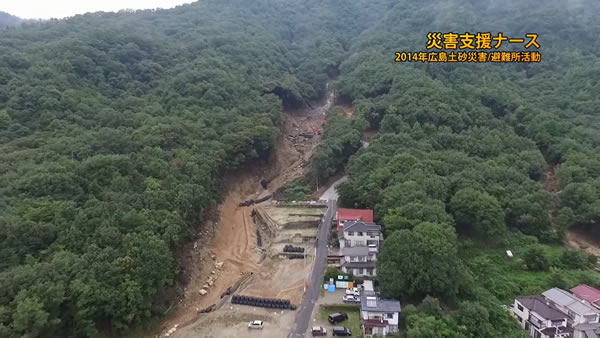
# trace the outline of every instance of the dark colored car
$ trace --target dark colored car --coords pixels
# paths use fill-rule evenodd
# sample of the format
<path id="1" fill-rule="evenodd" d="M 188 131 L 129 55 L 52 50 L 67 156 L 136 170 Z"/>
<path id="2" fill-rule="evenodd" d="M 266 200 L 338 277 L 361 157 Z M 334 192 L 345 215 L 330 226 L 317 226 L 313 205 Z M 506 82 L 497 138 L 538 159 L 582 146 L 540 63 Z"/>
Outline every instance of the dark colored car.
<path id="1" fill-rule="evenodd" d="M 332 332 L 333 332 L 333 336 L 352 336 L 352 334 L 351 330 L 345 327 L 333 327 Z"/>
<path id="2" fill-rule="evenodd" d="M 334 313 L 331 313 L 328 317 L 328 319 L 329 323 L 334 324 L 336 324 L 345 320 L 349 318 L 348 317 L 346 313 L 342 312 L 338 312 Z"/>

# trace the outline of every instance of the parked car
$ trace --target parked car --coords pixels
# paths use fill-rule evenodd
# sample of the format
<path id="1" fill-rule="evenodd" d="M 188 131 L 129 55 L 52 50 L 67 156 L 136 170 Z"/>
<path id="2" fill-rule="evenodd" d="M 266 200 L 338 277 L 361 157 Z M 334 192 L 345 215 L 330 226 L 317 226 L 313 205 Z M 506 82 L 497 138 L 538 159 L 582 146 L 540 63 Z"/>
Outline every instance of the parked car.
<path id="1" fill-rule="evenodd" d="M 333 332 L 333 336 L 352 336 L 352 334 L 351 330 L 345 327 L 333 327 L 332 332 Z"/>
<path id="2" fill-rule="evenodd" d="M 360 292 L 359 288 L 353 287 L 355 288 L 350 288 L 346 289 L 346 295 L 349 295 L 360 296 Z"/>
<path id="3" fill-rule="evenodd" d="M 327 336 L 327 330 L 324 328 L 319 326 L 315 326 L 313 327 L 312 328 L 312 336 Z"/>
<path id="4" fill-rule="evenodd" d="M 249 321 L 248 328 L 251 329 L 262 329 L 263 327 L 263 321 L 259 320 L 254 320 L 250 322 Z"/>
<path id="5" fill-rule="evenodd" d="M 343 302 L 346 303 L 360 303 L 360 297 L 352 295 L 346 295 L 344 296 L 343 297 Z"/>
<path id="6" fill-rule="evenodd" d="M 334 324 L 336 324 L 343 321 L 348 319 L 348 317 L 346 313 L 342 312 L 338 312 L 334 313 L 331 313 L 328 317 L 328 319 L 329 323 Z"/>

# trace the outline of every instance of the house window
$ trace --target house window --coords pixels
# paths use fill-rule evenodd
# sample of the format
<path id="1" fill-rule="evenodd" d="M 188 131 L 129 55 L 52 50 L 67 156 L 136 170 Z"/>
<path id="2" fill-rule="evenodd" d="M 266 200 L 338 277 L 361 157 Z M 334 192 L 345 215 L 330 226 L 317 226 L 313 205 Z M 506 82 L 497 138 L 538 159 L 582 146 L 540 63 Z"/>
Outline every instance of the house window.
<path id="1" fill-rule="evenodd" d="M 354 234 L 354 232 L 353 231 L 349 231 L 348 234 L 348 236 L 353 236 Z"/>
<path id="2" fill-rule="evenodd" d="M 350 247 L 351 247 L 351 241 L 349 240 L 345 240 L 345 246 Z"/>
<path id="3" fill-rule="evenodd" d="M 358 232 L 358 236 L 363 236 L 363 232 Z"/>
<path id="4" fill-rule="evenodd" d="M 518 310 L 522 312 L 523 311 L 524 311 L 523 305 L 522 307 L 520 304 L 517 304 L 517 306 Z"/>
<path id="5" fill-rule="evenodd" d="M 387 313 L 386 316 L 387 319 L 392 319 L 394 316 L 394 314 L 392 313 Z"/>
<path id="6" fill-rule="evenodd" d="M 368 276 L 369 275 L 373 275 L 373 268 L 368 268 L 367 271 Z"/>

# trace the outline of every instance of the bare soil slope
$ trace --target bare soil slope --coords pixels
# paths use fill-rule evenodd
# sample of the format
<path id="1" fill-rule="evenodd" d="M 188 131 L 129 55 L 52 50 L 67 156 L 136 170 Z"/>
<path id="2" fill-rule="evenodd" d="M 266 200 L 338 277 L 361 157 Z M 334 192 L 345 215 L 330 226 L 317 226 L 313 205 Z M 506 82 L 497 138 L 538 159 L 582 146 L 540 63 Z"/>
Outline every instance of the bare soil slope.
<path id="1" fill-rule="evenodd" d="M 302 268 L 311 266 L 300 261 L 287 264 L 284 270 L 272 269 L 273 262 L 268 259 L 260 263 L 261 250 L 257 248 L 256 227 L 251 218 L 252 207 L 239 207 L 239 203 L 271 194 L 287 184 L 305 175 L 309 170 L 309 163 L 321 140 L 322 121 L 334 102 L 334 95 L 331 91 L 317 108 L 288 112 L 282 131 L 275 148 L 274 157 L 267 167 L 258 166 L 240 171 L 226 180 L 229 188 L 225 199 L 219 208 L 219 218 L 212 241 L 193 254 L 200 257 L 188 260 L 189 265 L 185 266 L 186 273 L 190 275 L 190 281 L 179 304 L 171 316 L 160 326 L 160 332 L 164 333 L 175 326 L 179 328 L 188 325 L 196 320 L 198 310 L 220 302 L 220 295 L 246 274 L 254 273 L 255 283 L 267 283 L 263 296 L 289 298 L 296 303 L 300 301 L 303 284 L 287 285 L 276 285 L 269 282 L 278 276 L 299 277 L 294 279 L 302 279 L 300 275 L 308 273 Z M 259 182 L 266 178 L 269 182 L 267 189 L 263 189 Z M 202 295 L 198 292 L 207 285 L 208 294 Z M 221 269 L 214 265 L 223 262 Z"/>

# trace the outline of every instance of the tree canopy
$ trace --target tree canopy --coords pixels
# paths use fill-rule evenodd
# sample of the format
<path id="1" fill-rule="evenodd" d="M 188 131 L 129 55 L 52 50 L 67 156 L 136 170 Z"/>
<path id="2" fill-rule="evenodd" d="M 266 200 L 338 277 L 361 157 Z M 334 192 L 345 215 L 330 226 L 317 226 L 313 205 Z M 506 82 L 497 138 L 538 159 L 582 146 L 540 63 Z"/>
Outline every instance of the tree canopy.
<path id="1" fill-rule="evenodd" d="M 313 178 L 324 179 L 345 168 L 350 177 L 339 189 L 344 206 L 373 209 L 387 236 L 377 265 L 384 294 L 416 302 L 429 295 L 449 308 L 406 317 L 405 330 L 408 337 L 472 337 L 475 329 L 504 336 L 517 336 L 516 325 L 499 305 L 518 294 L 535 293 L 555 282 L 600 284 L 597 274 L 586 269 L 594 260 L 558 247 L 566 231 L 573 228 L 589 233 L 597 231 L 600 220 L 600 117 L 600 44 L 594 44 L 600 33 L 598 1 L 512 1 L 478 0 L 371 1 L 203 0 L 173 9 L 86 14 L 63 20 L 24 23 L 6 30 L 0 21 L 0 316 L 0 336 L 60 337 L 99 336 L 99 327 L 117 335 L 165 311 L 164 290 L 174 282 L 180 269 L 173 253 L 193 233 L 207 211 L 220 201 L 224 174 L 269 155 L 280 132 L 284 109 L 300 108 L 322 97 L 329 77 L 339 76 L 334 85 L 341 99 L 353 103 L 352 119 L 334 111 L 328 120 L 322 145 L 313 160 Z M 395 52 L 425 50 L 427 32 L 489 31 L 519 37 L 535 31 L 540 37 L 542 63 L 394 63 Z M 361 133 L 367 128 L 378 131 L 368 148 L 360 149 Z M 290 187 L 289 195 L 306 195 L 304 186 Z M 507 245 L 516 253 L 514 262 L 504 260 Z M 472 327 L 488 318 L 491 326 Z"/>
<path id="2" fill-rule="evenodd" d="M 202 225 L 205 213 L 220 201 L 223 175 L 256 160 L 267 159 L 279 134 L 284 109 L 301 107 L 322 97 L 329 76 L 334 76 L 354 38 L 367 28 L 386 10 L 388 1 L 240 1 L 204 0 L 168 10 L 125 11 L 117 13 L 91 13 L 66 19 L 24 23 L 17 27 L 0 31 L 0 315 L 0 336 L 43 336 L 48 337 L 93 336 L 110 331 L 115 335 L 165 312 L 169 305 L 162 296 L 181 270 L 172 253 Z"/>

